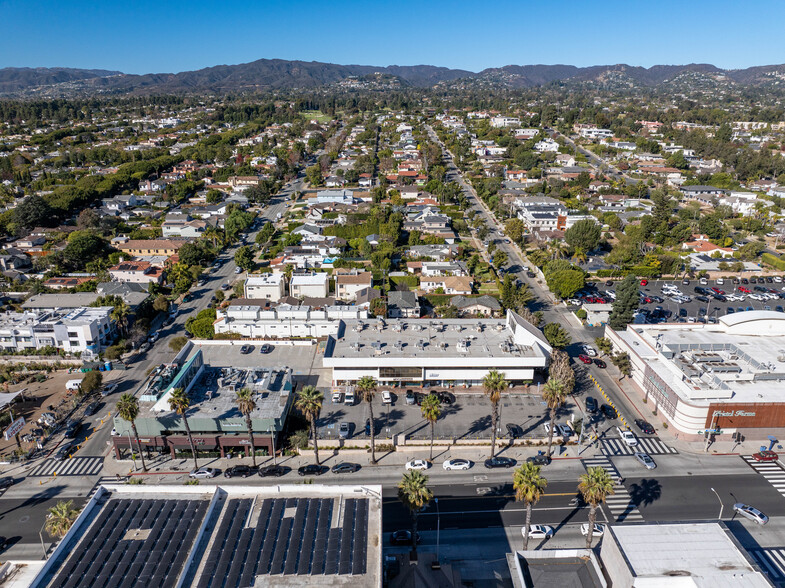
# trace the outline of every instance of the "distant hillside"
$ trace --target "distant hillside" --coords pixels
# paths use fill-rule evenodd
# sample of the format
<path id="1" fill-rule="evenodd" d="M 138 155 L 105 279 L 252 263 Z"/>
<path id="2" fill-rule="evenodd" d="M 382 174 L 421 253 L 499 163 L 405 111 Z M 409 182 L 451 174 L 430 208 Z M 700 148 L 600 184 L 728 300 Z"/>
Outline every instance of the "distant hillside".
<path id="1" fill-rule="evenodd" d="M 425 88 L 440 84 L 464 86 L 478 84 L 495 87 L 528 88 L 556 82 L 651 87 L 662 85 L 689 84 L 694 79 L 711 83 L 761 86 L 785 81 L 785 66 L 779 65 L 753 67 L 741 70 L 723 70 L 710 64 L 658 65 L 648 68 L 620 64 L 579 67 L 568 65 L 510 65 L 498 68 L 489 68 L 477 73 L 464 70 L 425 65 L 405 66 L 385 66 L 347 65 L 274 59 L 261 59 L 253 62 L 236 65 L 221 65 L 187 72 L 132 75 L 112 71 L 59 68 L 0 68 L 0 95 L 35 96 L 102 94 L 126 94 L 258 91 L 272 89 L 313 88 L 332 85 L 350 78 L 376 74 L 394 77 L 402 81 L 400 85 Z"/>
<path id="2" fill-rule="evenodd" d="M 2 68 L 0 72 L 0 93 L 8 93 L 33 87 L 38 87 L 92 78 L 116 75 L 122 73 L 116 71 L 63 68 Z"/>

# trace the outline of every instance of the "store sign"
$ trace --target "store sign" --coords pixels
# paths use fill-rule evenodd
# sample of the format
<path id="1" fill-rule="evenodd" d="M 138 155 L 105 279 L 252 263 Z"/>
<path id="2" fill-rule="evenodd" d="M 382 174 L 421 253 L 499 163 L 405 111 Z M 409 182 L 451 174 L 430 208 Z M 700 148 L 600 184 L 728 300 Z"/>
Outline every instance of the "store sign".
<path id="1" fill-rule="evenodd" d="M 735 411 L 721 411 L 717 410 L 719 411 L 714 411 L 713 416 L 716 417 L 755 417 L 757 413 L 740 410 Z"/>
<path id="2" fill-rule="evenodd" d="M 11 423 L 11 424 L 4 432 L 4 436 L 6 440 L 9 440 L 22 430 L 26 422 L 24 417 L 19 417 Z"/>

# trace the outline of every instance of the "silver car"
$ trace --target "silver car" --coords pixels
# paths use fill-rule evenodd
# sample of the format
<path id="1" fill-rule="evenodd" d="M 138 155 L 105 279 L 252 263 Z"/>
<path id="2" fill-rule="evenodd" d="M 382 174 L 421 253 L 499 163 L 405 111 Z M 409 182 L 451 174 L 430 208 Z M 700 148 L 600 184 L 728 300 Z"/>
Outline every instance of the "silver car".
<path id="1" fill-rule="evenodd" d="M 648 454 L 644 452 L 637 452 L 633 454 L 638 461 L 638 462 L 646 468 L 650 470 L 657 468 L 656 464 L 652 458 Z"/>
<path id="2" fill-rule="evenodd" d="M 760 525 L 764 525 L 769 521 L 769 517 L 756 508 L 746 504 L 741 503 L 737 503 L 733 505 L 733 510 L 740 515 Z"/>
<path id="3" fill-rule="evenodd" d="M 350 428 L 348 423 L 344 422 L 341 422 L 339 428 L 339 437 L 342 439 L 346 439 L 349 437 L 350 433 Z"/>

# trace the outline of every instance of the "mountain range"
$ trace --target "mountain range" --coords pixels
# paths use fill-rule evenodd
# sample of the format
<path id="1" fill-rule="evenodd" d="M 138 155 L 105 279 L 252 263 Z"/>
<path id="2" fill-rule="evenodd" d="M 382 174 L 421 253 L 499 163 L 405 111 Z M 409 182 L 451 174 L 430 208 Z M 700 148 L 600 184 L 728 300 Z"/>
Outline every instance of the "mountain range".
<path id="1" fill-rule="evenodd" d="M 610 80 L 643 87 L 652 87 L 669 83 L 685 75 L 702 77 L 722 83 L 754 86 L 785 83 L 785 65 L 758 66 L 745 69 L 724 70 L 710 64 L 658 65 L 647 68 L 622 64 L 579 67 L 568 65 L 512 65 L 475 72 L 428 65 L 390 66 L 345 65 L 275 59 L 262 59 L 248 63 L 235 65 L 222 65 L 178 73 L 155 73 L 140 75 L 96 69 L 48 68 L 0 68 L 0 95 L 8 96 L 118 94 L 148 94 L 202 92 L 240 92 L 298 88 L 303 89 L 322 87 L 379 73 L 397 78 L 403 86 L 426 88 L 441 84 L 466 84 L 479 83 L 511 88 L 536 87 L 554 82 L 575 83 L 606 83 Z"/>

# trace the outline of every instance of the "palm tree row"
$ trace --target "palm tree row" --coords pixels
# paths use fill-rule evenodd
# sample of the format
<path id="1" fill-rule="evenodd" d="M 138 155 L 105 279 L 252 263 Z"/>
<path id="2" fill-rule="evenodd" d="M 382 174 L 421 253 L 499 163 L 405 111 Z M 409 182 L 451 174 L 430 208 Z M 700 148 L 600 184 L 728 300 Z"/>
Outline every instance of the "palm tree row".
<path id="1" fill-rule="evenodd" d="M 526 515 L 523 530 L 523 550 L 527 551 L 531 526 L 532 508 L 544 495 L 548 482 L 540 473 L 542 466 L 527 462 L 513 472 L 513 485 L 516 500 L 525 504 Z M 585 503 L 589 505 L 588 530 L 586 537 L 586 548 L 590 550 L 593 539 L 597 508 L 606 501 L 607 497 L 614 494 L 614 481 L 609 473 L 602 467 L 592 467 L 579 477 L 579 483 L 577 488 Z M 428 487 L 428 477 L 416 469 L 405 473 L 398 485 L 398 498 L 409 511 L 412 518 L 412 548 L 416 552 L 418 515 L 434 498 L 433 493 Z"/>

